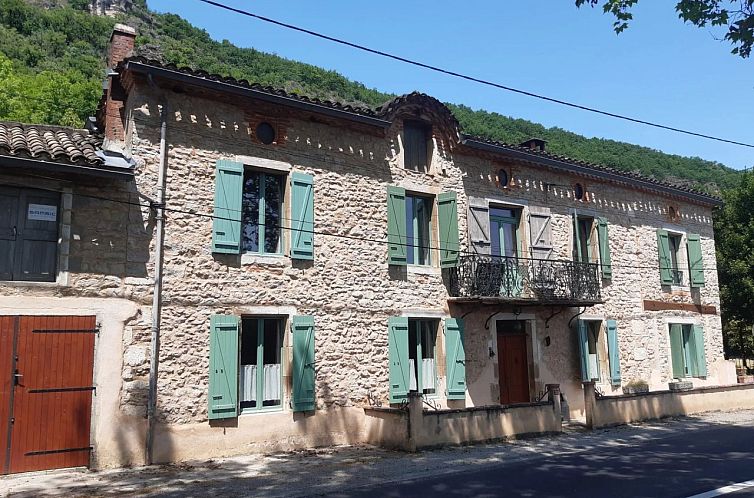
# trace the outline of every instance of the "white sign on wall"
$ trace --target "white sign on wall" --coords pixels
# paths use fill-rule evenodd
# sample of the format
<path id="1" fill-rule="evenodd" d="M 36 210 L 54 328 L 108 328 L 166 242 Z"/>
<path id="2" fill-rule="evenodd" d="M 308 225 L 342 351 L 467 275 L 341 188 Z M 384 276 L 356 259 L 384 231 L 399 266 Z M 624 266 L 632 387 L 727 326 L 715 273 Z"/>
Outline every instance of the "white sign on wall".
<path id="1" fill-rule="evenodd" d="M 27 219 L 30 220 L 55 222 L 57 218 L 57 206 L 53 205 L 30 204 L 28 206 Z"/>

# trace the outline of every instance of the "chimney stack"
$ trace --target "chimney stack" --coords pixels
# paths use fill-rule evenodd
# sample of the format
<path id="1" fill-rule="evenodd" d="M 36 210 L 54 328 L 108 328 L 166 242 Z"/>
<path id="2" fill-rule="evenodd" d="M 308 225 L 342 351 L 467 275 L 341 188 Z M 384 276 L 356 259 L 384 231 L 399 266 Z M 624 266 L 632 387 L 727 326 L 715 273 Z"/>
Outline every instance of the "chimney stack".
<path id="1" fill-rule="evenodd" d="M 521 145 L 519 146 L 533 150 L 537 150 L 541 152 L 544 152 L 546 148 L 546 141 L 542 139 L 536 138 L 531 138 L 519 144 Z"/>
<path id="2" fill-rule="evenodd" d="M 136 29 L 122 24 L 116 24 L 111 35 L 108 57 L 108 76 L 104 114 L 104 148 L 112 151 L 124 152 L 125 146 L 125 118 L 123 110 L 126 98 L 126 93 L 121 84 L 120 75 L 112 72 L 123 60 L 132 55 L 135 43 Z"/>

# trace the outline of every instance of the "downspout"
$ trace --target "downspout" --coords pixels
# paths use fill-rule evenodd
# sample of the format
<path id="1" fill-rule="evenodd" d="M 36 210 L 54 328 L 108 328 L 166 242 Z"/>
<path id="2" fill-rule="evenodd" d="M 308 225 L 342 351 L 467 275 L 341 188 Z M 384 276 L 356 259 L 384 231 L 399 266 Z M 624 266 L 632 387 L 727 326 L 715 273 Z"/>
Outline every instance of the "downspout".
<path id="1" fill-rule="evenodd" d="M 155 210 L 156 234 L 154 253 L 155 269 L 152 308 L 152 319 L 150 349 L 149 387 L 147 405 L 146 463 L 150 466 L 153 462 L 155 421 L 157 398 L 157 383 L 159 366 L 160 332 L 162 295 L 163 259 L 164 231 L 164 216 L 167 164 L 166 134 L 167 130 L 167 99 L 163 97 L 161 101 L 160 117 L 161 121 L 160 134 L 160 150 L 157 189 L 157 200 L 151 204 L 151 208 Z M 150 76 L 149 82 L 152 87 L 157 88 Z"/>

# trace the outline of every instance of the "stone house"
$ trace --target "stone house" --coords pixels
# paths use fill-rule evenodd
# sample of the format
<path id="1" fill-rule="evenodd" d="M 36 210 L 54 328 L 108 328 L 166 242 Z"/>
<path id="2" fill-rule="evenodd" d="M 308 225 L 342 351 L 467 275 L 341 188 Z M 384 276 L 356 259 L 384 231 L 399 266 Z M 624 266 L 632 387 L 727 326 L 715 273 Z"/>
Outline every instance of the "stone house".
<path id="1" fill-rule="evenodd" d="M 132 176 L 125 184 L 93 186 L 101 198 L 127 200 L 127 204 L 82 199 L 79 214 L 75 191 L 91 187 L 74 183 L 72 219 L 83 223 L 71 247 L 66 279 L 44 287 L 0 283 L 0 316 L 49 308 L 64 316 L 85 308 L 101 325 L 93 366 L 96 389 L 91 434 L 93 463 L 102 467 L 144 462 L 144 439 L 150 439 L 151 459 L 158 462 L 367 440 L 364 407 L 403 405 L 411 392 L 421 393 L 428 404 L 449 409 L 527 403 L 541 399 L 548 384 L 560 384 L 572 417 L 583 417 L 582 381 L 594 380 L 605 394 L 618 394 L 630 382 L 643 380 L 655 391 L 674 379 L 690 379 L 695 386 L 735 384 L 734 367 L 724 360 L 711 210 L 721 202 L 707 194 L 551 154 L 541 139 L 514 146 L 464 134 L 447 106 L 419 92 L 401 96 L 376 109 L 318 100 L 132 56 L 134 32 L 119 25 L 114 33 L 109 65 L 115 69 L 98 116 L 103 151 L 135 160 Z M 147 401 L 152 339 L 159 333 L 159 350 L 153 410 Z M 155 299 L 155 271 L 162 271 L 161 286 Z M 155 222 L 164 215 L 164 244 Z"/>

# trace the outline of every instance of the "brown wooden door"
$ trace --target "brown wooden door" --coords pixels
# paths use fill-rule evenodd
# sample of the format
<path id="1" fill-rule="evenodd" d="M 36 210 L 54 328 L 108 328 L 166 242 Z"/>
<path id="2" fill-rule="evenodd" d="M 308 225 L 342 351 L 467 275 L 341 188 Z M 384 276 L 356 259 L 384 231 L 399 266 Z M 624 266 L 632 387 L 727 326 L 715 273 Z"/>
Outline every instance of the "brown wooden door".
<path id="1" fill-rule="evenodd" d="M 8 473 L 7 461 L 9 450 L 8 442 L 10 427 L 10 417 L 12 398 L 13 351 L 14 347 L 13 342 L 18 318 L 11 316 L 0 316 L 0 473 Z"/>
<path id="2" fill-rule="evenodd" d="M 12 473 L 80 466 L 88 466 L 90 457 L 90 429 L 93 386 L 93 361 L 96 319 L 91 316 L 55 316 L 33 317 L 24 316 L 15 318 L 15 365 L 11 373 L 12 393 L 10 431 L 10 441 L 5 443 L 9 450 L 4 472 Z M 13 374 L 19 375 L 14 381 Z"/>
<path id="3" fill-rule="evenodd" d="M 498 330 L 498 359 L 500 386 L 500 404 L 525 403 L 530 401 L 529 395 L 528 366 L 525 334 L 508 334 Z"/>

